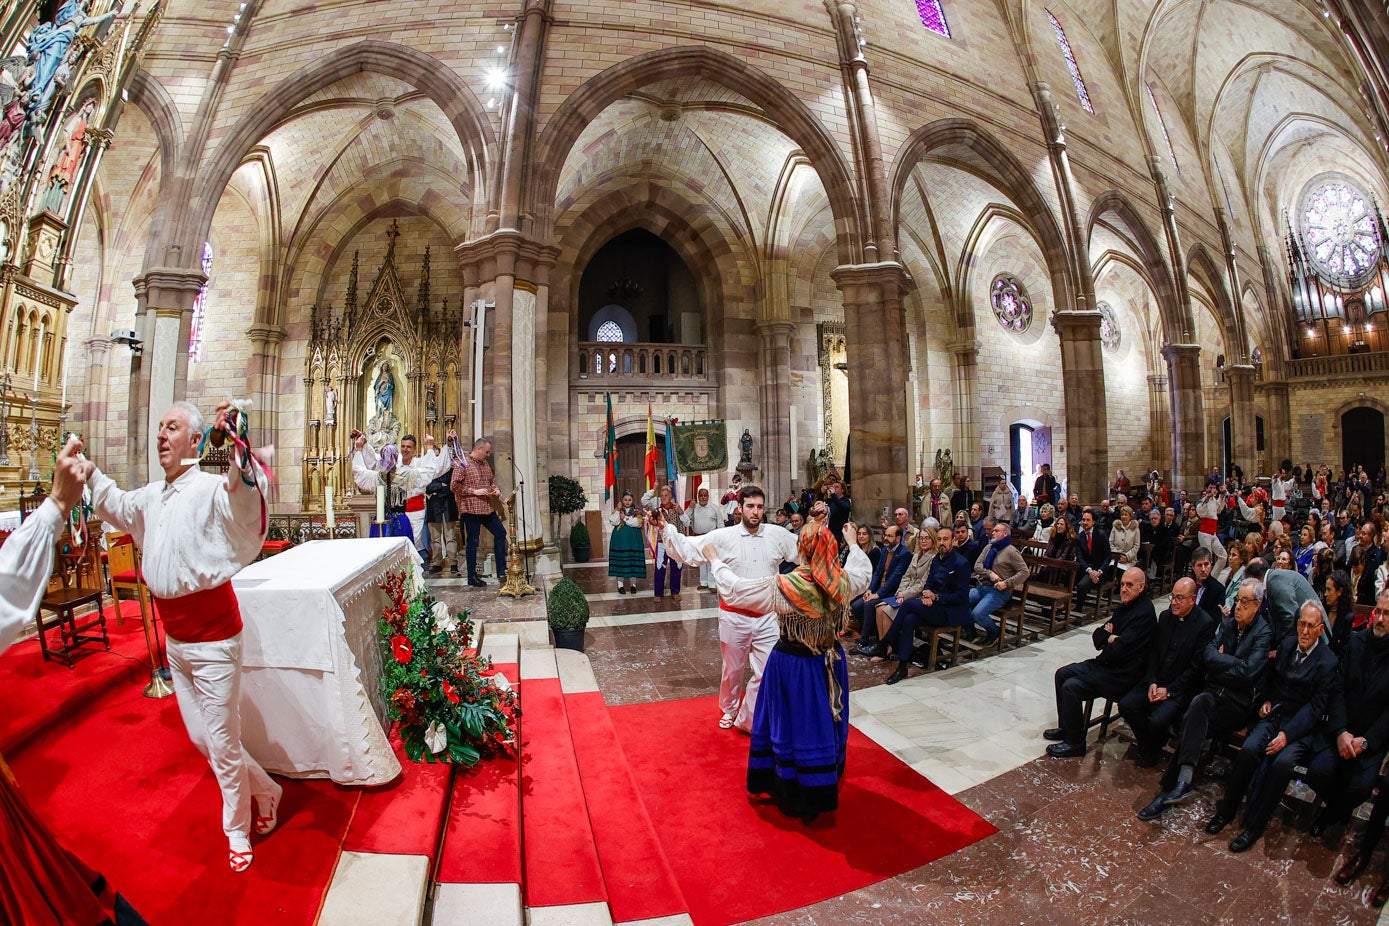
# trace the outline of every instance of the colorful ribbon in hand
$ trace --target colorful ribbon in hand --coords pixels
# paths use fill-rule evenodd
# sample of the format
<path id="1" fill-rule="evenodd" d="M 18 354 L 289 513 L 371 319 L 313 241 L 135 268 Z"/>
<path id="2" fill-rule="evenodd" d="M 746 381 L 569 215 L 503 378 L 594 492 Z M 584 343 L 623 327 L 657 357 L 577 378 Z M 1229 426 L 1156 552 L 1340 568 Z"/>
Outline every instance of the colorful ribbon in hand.
<path id="1" fill-rule="evenodd" d="M 255 464 L 259 461 L 266 474 L 268 483 L 274 481 L 273 471 L 269 465 L 255 458 L 249 444 L 249 425 L 248 416 L 242 404 L 234 403 L 226 410 L 225 419 L 229 429 L 223 432 L 239 452 L 239 463 L 233 454 L 232 465 L 235 465 L 244 484 L 256 490 L 261 502 L 261 534 L 266 532 L 268 521 L 268 503 L 255 472 Z M 212 436 L 217 427 L 216 423 L 204 431 L 198 447 L 198 458 L 204 457 L 208 443 L 213 443 Z"/>

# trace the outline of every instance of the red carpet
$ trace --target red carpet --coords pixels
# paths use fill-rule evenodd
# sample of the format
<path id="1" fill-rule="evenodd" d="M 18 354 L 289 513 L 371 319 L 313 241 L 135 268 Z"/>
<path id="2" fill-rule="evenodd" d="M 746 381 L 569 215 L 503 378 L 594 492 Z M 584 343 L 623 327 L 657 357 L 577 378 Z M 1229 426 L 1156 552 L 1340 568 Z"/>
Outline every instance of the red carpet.
<path id="1" fill-rule="evenodd" d="M 584 796 L 559 679 L 523 679 L 522 770 L 524 897 L 526 906 L 550 906 L 607 901 L 607 897 Z"/>
<path id="2" fill-rule="evenodd" d="M 119 687 L 79 712 L 83 721 L 34 738 L 21 753 L 6 755 L 27 798 L 64 844 L 105 875 L 153 925 L 193 923 L 203 926 L 249 923 L 311 924 L 315 921 L 360 791 L 339 789 L 327 781 L 299 782 L 281 779 L 285 791 L 279 812 L 280 826 L 269 838 L 253 841 L 257 857 L 247 873 L 230 873 L 221 821 L 220 793 L 205 759 L 190 745 L 173 697 L 155 702 L 142 697 L 138 687 Z"/>
<path id="3" fill-rule="evenodd" d="M 402 768 L 402 774 L 388 785 L 363 790 L 343 845 L 345 851 L 426 856 L 433 860 L 437 851 L 446 813 L 452 766 L 445 764 L 411 762 L 406 755 L 398 733 L 393 729 L 390 736 L 391 744 Z"/>
<path id="4" fill-rule="evenodd" d="M 643 804 L 602 695 L 597 692 L 569 694 L 564 698 L 590 819 L 613 919 L 617 924 L 684 913 L 688 909 Z"/>
<path id="5" fill-rule="evenodd" d="M 809 825 L 783 816 L 773 805 L 749 802 L 745 788 L 748 737 L 718 729 L 716 699 L 706 697 L 610 708 L 612 719 L 636 782 L 696 926 L 723 926 L 798 908 L 857 889 L 933 861 L 996 832 L 993 827 L 856 730 L 851 730 L 846 777 L 840 789 L 840 810 Z"/>
<path id="6" fill-rule="evenodd" d="M 114 609 L 106 607 L 107 625 L 112 651 L 92 649 L 69 670 L 63 663 L 43 660 L 37 637 L 14 645 L 0 657 L 0 752 L 7 755 L 16 751 L 40 731 L 81 716 L 74 707 L 92 702 L 114 687 L 138 693 L 149 680 L 148 652 L 137 602 L 126 602 L 122 608 L 127 617 L 123 628 L 117 630 Z M 56 639 L 56 630 L 49 633 Z"/>

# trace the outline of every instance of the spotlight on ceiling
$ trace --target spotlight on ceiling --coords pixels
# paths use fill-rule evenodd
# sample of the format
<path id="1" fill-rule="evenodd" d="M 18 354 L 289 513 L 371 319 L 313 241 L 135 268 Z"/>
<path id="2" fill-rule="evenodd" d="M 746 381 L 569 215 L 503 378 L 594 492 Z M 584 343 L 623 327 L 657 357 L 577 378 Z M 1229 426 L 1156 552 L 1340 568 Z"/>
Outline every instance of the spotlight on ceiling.
<path id="1" fill-rule="evenodd" d="M 487 85 L 489 89 L 495 90 L 500 89 L 505 86 L 507 75 L 506 70 L 501 68 L 493 68 L 488 70 L 487 75 Z"/>

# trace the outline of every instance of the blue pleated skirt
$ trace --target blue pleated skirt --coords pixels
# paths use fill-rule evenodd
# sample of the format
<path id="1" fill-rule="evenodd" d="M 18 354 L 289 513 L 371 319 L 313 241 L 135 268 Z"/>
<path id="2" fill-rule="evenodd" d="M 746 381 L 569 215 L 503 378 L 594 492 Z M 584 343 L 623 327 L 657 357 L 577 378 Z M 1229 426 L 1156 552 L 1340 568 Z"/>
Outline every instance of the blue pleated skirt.
<path id="1" fill-rule="evenodd" d="M 843 648 L 837 645 L 833 671 L 839 687 L 840 719 L 835 720 L 832 714 L 825 656 L 812 654 L 806 647 L 784 640 L 778 643 L 767 662 L 756 703 L 752 725 L 747 784 L 750 794 L 773 796 L 784 813 L 793 816 L 807 816 L 838 809 L 838 785 L 844 774 L 849 725 L 848 676 Z"/>

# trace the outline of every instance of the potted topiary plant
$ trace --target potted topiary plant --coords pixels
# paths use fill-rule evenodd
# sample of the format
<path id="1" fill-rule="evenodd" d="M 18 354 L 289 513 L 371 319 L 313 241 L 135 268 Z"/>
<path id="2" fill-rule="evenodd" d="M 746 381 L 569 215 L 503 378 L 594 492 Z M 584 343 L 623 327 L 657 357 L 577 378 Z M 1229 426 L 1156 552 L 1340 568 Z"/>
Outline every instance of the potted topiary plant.
<path id="1" fill-rule="evenodd" d="M 558 648 L 584 651 L 584 630 L 591 615 L 585 592 L 569 578 L 562 578 L 549 592 L 547 604 L 547 618 Z"/>
<path id="2" fill-rule="evenodd" d="M 547 480 L 550 512 L 558 521 L 555 527 L 554 536 L 560 536 L 564 516 L 580 512 L 585 509 L 587 502 L 586 494 L 580 484 L 575 480 L 562 475 L 552 475 Z M 579 562 L 587 562 L 587 551 L 582 559 L 575 559 Z M 585 542 L 585 547 L 590 546 Z"/>
<path id="3" fill-rule="evenodd" d="M 577 563 L 587 563 L 590 557 L 591 545 L 590 537 L 586 525 L 581 521 L 576 521 L 571 528 L 569 538 L 573 560 Z"/>

